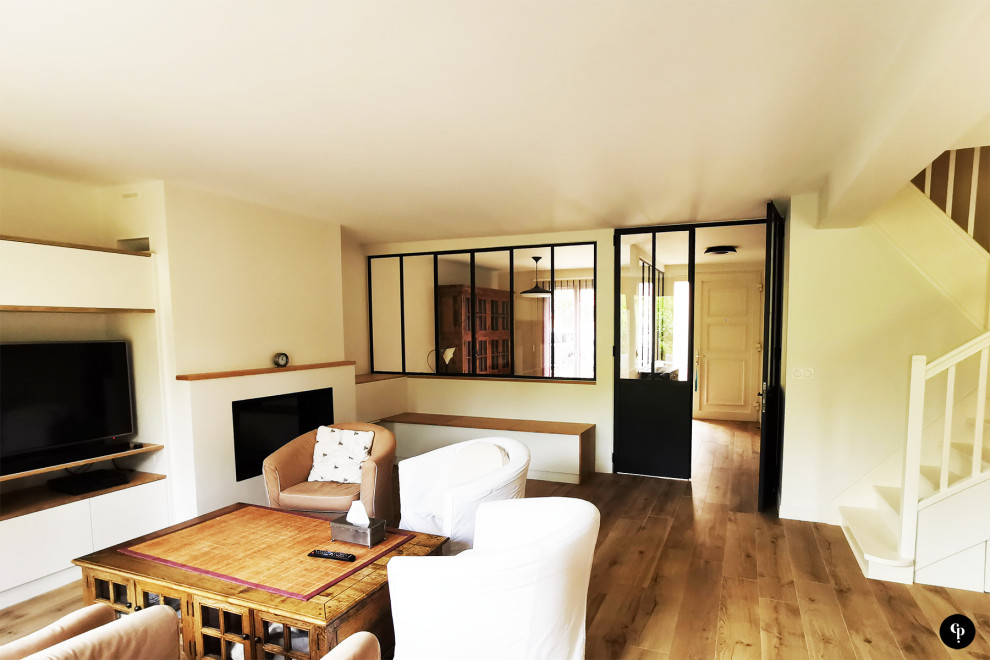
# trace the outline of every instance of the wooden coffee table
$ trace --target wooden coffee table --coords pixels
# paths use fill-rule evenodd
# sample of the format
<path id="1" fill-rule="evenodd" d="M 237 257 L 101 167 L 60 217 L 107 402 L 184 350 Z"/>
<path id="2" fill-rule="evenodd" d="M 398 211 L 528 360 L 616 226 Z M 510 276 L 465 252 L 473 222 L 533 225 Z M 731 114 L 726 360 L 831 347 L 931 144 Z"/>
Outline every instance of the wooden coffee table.
<path id="1" fill-rule="evenodd" d="M 322 533 L 307 516 L 310 538 L 302 541 L 293 514 L 245 504 L 237 504 L 74 560 L 82 568 L 85 603 L 108 602 L 121 616 L 159 603 L 171 606 L 180 615 L 183 649 L 190 658 L 216 658 L 222 660 L 263 660 L 277 656 L 306 660 L 317 660 L 352 633 L 366 629 L 378 636 L 384 650 L 394 645 L 386 568 L 389 557 L 439 555 L 447 537 L 405 532 L 410 538 L 378 558 L 381 551 L 372 547 L 365 566 L 345 564 L 304 558 L 307 551 L 318 548 L 348 550 L 331 544 L 329 523 L 321 519 L 318 525 L 326 525 L 325 541 L 313 542 L 313 535 Z M 214 559 L 185 560 L 201 534 L 204 547 L 217 548 L 216 542 L 205 542 L 210 530 L 224 539 Z M 265 577 L 278 573 L 281 580 L 296 567 L 299 579 L 311 581 L 296 588 Z M 273 539 L 285 538 L 287 546 L 296 538 L 296 548 L 272 550 Z M 268 553 L 253 551 L 250 538 L 268 543 Z M 224 552 L 239 560 L 241 566 L 232 568 L 224 560 Z M 302 552 L 302 556 L 294 561 L 285 557 Z M 321 587 L 332 578 L 340 580 L 325 588 Z M 353 546 L 353 554 L 359 554 L 361 546 Z M 339 570 L 339 575 L 322 574 Z M 169 556 L 169 547 L 178 554 Z"/>

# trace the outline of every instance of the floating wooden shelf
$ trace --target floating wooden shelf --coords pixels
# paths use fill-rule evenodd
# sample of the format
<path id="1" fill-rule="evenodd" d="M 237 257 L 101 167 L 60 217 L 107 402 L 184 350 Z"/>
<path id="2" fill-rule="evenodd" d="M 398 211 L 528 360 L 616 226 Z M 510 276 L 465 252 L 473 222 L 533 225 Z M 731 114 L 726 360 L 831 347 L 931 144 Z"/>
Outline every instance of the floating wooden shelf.
<path id="1" fill-rule="evenodd" d="M 158 444 L 154 444 L 146 443 L 142 447 L 123 451 L 65 463 L 23 472 L 16 473 L 0 476 L 0 482 L 8 481 L 61 470 L 123 457 L 145 453 L 156 452 L 162 450 L 165 446 Z"/>
<path id="2" fill-rule="evenodd" d="M 113 308 L 89 307 L 37 306 L 0 305 L 0 311 L 11 312 L 31 312 L 54 313 L 155 313 L 155 309 L 145 308 Z"/>
<path id="3" fill-rule="evenodd" d="M 45 485 L 36 486 L 20 490 L 4 493 L 0 509 L 0 521 L 25 515 L 109 493 L 165 479 L 165 475 L 136 471 L 131 473 L 131 481 L 126 484 L 78 495 L 73 495 L 58 493 L 51 490 Z"/>
<path id="4" fill-rule="evenodd" d="M 149 257 L 153 254 L 149 251 L 136 251 L 71 243 L 5 235 L 0 235 L 0 240 L 35 244 L 85 250 L 106 252 L 136 256 Z"/>
<path id="5" fill-rule="evenodd" d="M 474 430 L 533 434 L 524 441 L 533 453 L 529 468 L 530 478 L 580 483 L 591 476 L 595 468 L 595 447 L 596 425 L 585 423 L 468 416 L 428 413 L 405 412 L 380 419 L 378 423 L 413 425 L 407 430 L 403 430 L 403 437 L 407 447 L 414 446 L 421 452 L 449 445 L 454 441 L 451 435 L 437 433 L 430 430 L 415 430 L 415 426 L 471 429 L 472 433 L 460 435 L 462 439 L 499 434 L 478 432 Z"/>
<path id="6" fill-rule="evenodd" d="M 193 381 L 226 378 L 293 371 L 351 366 L 355 365 L 356 361 L 339 361 L 332 362 L 292 365 L 285 367 L 272 367 L 252 369 L 190 374 L 181 374 L 176 376 L 176 380 L 183 381 Z"/>
<path id="7" fill-rule="evenodd" d="M 473 381 L 503 382 L 542 383 L 565 384 L 572 384 L 595 385 L 597 380 L 579 379 L 539 378 L 520 378 L 478 375 L 465 375 L 461 376 L 457 375 L 441 374 L 406 374 L 408 378 L 428 379 L 470 380 Z"/>
<path id="8" fill-rule="evenodd" d="M 405 412 L 381 419 L 382 422 L 481 429 L 569 435 L 579 435 L 595 428 L 594 424 L 568 422 L 561 422 L 468 416 L 441 414 Z"/>

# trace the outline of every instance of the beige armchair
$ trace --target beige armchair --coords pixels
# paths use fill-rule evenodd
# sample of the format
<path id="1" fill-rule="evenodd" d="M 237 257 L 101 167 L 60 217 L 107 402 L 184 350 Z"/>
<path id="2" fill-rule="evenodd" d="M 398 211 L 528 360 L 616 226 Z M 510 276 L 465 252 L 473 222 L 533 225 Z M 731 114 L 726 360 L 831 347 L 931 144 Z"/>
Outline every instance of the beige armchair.
<path id="1" fill-rule="evenodd" d="M 94 604 L 73 612 L 36 632 L 0 647 L 0 660 L 104 660 L 108 658 L 140 658 L 144 660 L 177 660 L 181 657 L 179 636 L 180 622 L 174 611 L 166 605 L 157 605 L 114 620 L 115 610 L 107 604 Z"/>
<path id="2" fill-rule="evenodd" d="M 372 431 L 374 435 L 370 456 L 362 465 L 361 484 L 307 481 L 312 465 L 317 432 L 314 430 L 295 438 L 266 458 L 263 464 L 263 474 L 270 506 L 274 508 L 318 512 L 346 512 L 352 502 L 360 499 L 370 516 L 392 520 L 392 473 L 396 449 L 394 435 L 383 427 L 365 423 L 339 423 L 330 426 L 343 430 Z"/>

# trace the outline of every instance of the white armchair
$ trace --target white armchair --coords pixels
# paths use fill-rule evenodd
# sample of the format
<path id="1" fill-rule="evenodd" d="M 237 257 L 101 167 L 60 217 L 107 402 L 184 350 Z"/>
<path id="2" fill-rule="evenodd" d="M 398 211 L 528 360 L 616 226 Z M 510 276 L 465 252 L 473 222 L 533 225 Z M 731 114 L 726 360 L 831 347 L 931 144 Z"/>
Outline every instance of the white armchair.
<path id="1" fill-rule="evenodd" d="M 394 660 L 492 659 L 579 660 L 584 659 L 587 598 L 592 562 L 600 521 L 599 511 L 588 501 L 569 498 L 530 498 L 483 503 L 478 509 L 475 548 L 451 557 L 392 557 L 387 568 L 396 644 Z"/>
<path id="2" fill-rule="evenodd" d="M 400 529 L 450 537 L 450 555 L 472 548 L 475 526 L 475 513 L 479 504 L 486 501 L 519 498 L 524 497 L 530 454 L 524 443 L 509 438 L 494 437 L 471 440 L 447 446 L 399 462 L 399 481 L 401 514 Z"/>

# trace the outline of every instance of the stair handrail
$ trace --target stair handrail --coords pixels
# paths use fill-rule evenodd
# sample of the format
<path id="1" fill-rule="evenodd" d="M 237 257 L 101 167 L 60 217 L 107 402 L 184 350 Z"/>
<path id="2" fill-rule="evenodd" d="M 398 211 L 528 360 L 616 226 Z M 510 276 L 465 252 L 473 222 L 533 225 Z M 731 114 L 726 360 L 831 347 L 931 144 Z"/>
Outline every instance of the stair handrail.
<path id="1" fill-rule="evenodd" d="M 931 361 L 926 367 L 926 379 L 930 379 L 948 368 L 977 353 L 985 348 L 990 347 L 990 331 L 987 331 L 953 350 Z"/>
<path id="2" fill-rule="evenodd" d="M 979 476 L 982 465 L 982 450 L 990 358 L 990 330 L 940 357 L 928 362 L 925 355 L 912 355 L 907 432 L 907 443 L 905 447 L 901 515 L 901 530 L 899 546 L 899 556 L 913 559 L 915 555 L 920 486 L 925 393 L 927 380 L 947 370 L 946 404 L 939 492 L 948 488 L 949 453 L 951 449 L 952 413 L 954 402 L 955 368 L 961 362 L 978 354 L 980 358 L 972 464 L 972 477 Z"/>

